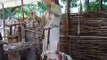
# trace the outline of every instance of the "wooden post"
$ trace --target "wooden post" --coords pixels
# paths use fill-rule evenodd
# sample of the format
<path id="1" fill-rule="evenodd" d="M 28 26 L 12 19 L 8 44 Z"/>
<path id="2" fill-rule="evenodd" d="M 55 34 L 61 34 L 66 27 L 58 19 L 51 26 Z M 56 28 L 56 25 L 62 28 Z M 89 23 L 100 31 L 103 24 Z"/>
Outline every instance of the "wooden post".
<path id="1" fill-rule="evenodd" d="M 24 7 L 23 9 L 24 4 L 23 0 L 21 0 L 21 4 L 22 10 L 23 22 L 24 20 Z M 27 25 L 23 24 L 24 28 L 26 28 L 26 26 Z M 26 33 L 23 34 L 26 35 Z M 23 41 L 25 41 L 24 39 Z M 25 32 L 25 31 L 24 30 L 24 32 Z M 26 36 L 25 35 L 25 37 L 26 37 Z"/>
<path id="2" fill-rule="evenodd" d="M 22 3 L 21 8 L 22 6 L 22 11 L 23 21 L 24 19 L 24 10 L 23 5 L 24 7 L 23 0 L 21 0 L 21 5 Z"/>
<path id="3" fill-rule="evenodd" d="M 70 43 L 69 36 L 69 16 L 70 4 L 70 0 L 65 0 L 67 1 L 66 6 L 66 10 L 67 8 L 66 13 L 66 31 L 67 43 L 67 54 L 71 53 L 70 52 L 70 48 L 69 50 L 70 47 Z"/>
<path id="4" fill-rule="evenodd" d="M 80 22 L 81 18 L 80 20 L 81 16 L 81 12 L 80 15 L 78 17 L 78 26 L 77 31 L 77 35 L 80 35 Z"/>
<path id="5" fill-rule="evenodd" d="M 22 40 L 22 36 L 21 31 L 22 33 L 21 29 L 22 30 L 21 26 L 18 26 L 18 42 L 21 42 Z"/>
<path id="6" fill-rule="evenodd" d="M 5 24 L 4 13 L 4 4 L 2 2 L 2 7 L 3 11 L 2 9 L 3 13 L 3 27 L 4 39 L 5 41 L 5 34 L 6 36 L 5 31 Z"/>

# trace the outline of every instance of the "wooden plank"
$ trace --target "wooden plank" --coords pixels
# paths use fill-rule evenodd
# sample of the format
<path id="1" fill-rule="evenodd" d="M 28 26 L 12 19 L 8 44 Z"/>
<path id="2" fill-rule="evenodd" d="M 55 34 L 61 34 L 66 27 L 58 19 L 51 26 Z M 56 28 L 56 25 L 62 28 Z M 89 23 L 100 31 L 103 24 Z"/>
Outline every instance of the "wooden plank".
<path id="1" fill-rule="evenodd" d="M 6 24 L 6 26 L 10 27 L 11 26 L 22 25 L 26 23 L 24 22 L 17 22 L 19 23 L 11 24 Z"/>
<path id="2" fill-rule="evenodd" d="M 66 15 L 66 31 L 67 43 L 67 52 L 65 53 L 69 54 L 69 44 L 70 46 L 69 41 L 69 36 L 68 38 L 69 32 L 68 33 L 69 29 L 69 19 L 70 13 L 69 15 L 70 11 L 70 0 L 67 0 L 66 5 L 66 10 L 67 8 Z"/>
<path id="3" fill-rule="evenodd" d="M 83 38 L 107 38 L 106 36 L 73 36 L 69 35 L 69 37 L 73 38 L 77 38 L 75 37 L 80 38 L 78 37 Z M 60 35 L 60 37 L 67 37 L 64 35 Z"/>

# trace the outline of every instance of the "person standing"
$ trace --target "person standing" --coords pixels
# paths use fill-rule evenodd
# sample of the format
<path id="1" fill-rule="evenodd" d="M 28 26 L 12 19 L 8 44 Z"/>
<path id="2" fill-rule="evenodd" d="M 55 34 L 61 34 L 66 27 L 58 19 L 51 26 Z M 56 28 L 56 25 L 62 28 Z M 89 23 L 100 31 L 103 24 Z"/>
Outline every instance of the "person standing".
<path id="1" fill-rule="evenodd" d="M 43 25 L 45 30 L 44 33 L 43 47 L 43 51 L 42 56 L 47 54 L 47 57 L 49 59 L 58 59 L 55 57 L 57 57 L 55 53 L 56 52 L 58 51 L 58 46 L 60 38 L 59 33 L 60 35 L 60 29 L 59 31 L 60 27 L 61 13 L 61 8 L 58 3 L 59 2 L 57 2 L 54 0 L 44 0 L 44 1 L 47 5 L 48 6 L 48 10 L 45 12 L 43 17 L 45 18 L 41 18 L 44 19 L 44 22 L 46 24 Z M 51 54 L 49 54 L 49 52 L 54 52 Z M 43 20 L 40 20 L 42 21 L 43 21 Z M 44 54 L 45 52 L 46 54 Z"/>
<path id="2" fill-rule="evenodd" d="M 61 12 L 61 7 L 59 5 L 58 0 L 43 0 L 46 5 L 48 6 L 48 10 L 44 12 L 44 13 L 40 19 L 39 17 L 35 15 L 35 18 L 39 20 L 40 24 L 40 25 L 43 29 L 44 31 L 44 38 L 42 42 L 43 42 L 43 46 L 42 50 L 43 48 L 42 53 L 42 57 L 45 55 L 47 55 L 47 58 L 51 58 L 52 59 L 56 58 L 55 55 L 56 57 L 56 53 L 58 50 L 58 46 L 60 38 L 59 33 L 60 35 L 60 22 L 62 13 Z M 49 54 L 49 52 L 54 52 L 51 54 Z"/>

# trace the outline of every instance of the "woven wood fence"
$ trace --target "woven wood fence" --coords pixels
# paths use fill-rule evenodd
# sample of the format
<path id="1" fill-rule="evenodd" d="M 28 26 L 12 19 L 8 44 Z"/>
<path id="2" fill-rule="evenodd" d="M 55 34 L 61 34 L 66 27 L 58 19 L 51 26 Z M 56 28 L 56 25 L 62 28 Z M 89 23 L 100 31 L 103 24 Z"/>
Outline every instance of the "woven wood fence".
<path id="1" fill-rule="evenodd" d="M 86 12 L 88 13 L 84 13 L 80 15 L 80 14 L 71 15 L 69 23 L 69 36 L 70 42 L 69 49 L 70 47 L 69 51 L 71 52 L 69 52 L 74 59 L 75 60 L 107 60 L 107 13 L 105 12 Z M 61 42 L 60 44 L 62 53 L 63 52 L 67 52 L 66 47 L 67 49 L 67 43 L 66 45 L 67 40 L 65 39 L 68 38 L 64 36 L 66 33 L 66 27 L 65 23 L 66 19 L 63 17 L 61 21 L 61 38 L 60 42 Z"/>

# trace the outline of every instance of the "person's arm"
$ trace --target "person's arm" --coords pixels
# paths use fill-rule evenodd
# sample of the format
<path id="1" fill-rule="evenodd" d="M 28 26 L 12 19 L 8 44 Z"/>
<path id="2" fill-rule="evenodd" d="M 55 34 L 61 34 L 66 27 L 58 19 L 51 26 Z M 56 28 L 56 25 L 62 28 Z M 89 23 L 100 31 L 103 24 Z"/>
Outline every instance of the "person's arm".
<path id="1" fill-rule="evenodd" d="M 42 28 L 43 28 L 46 22 L 45 23 L 45 18 L 44 14 L 40 17 L 39 18 L 36 14 L 32 14 L 32 18 L 39 23 Z"/>
<path id="2" fill-rule="evenodd" d="M 44 13 L 41 17 L 40 21 L 40 25 L 43 29 L 46 23 L 45 16 Z"/>
<path id="3" fill-rule="evenodd" d="M 35 19 L 39 21 L 42 19 L 36 15 L 35 14 Z"/>

